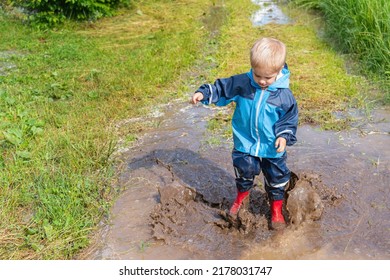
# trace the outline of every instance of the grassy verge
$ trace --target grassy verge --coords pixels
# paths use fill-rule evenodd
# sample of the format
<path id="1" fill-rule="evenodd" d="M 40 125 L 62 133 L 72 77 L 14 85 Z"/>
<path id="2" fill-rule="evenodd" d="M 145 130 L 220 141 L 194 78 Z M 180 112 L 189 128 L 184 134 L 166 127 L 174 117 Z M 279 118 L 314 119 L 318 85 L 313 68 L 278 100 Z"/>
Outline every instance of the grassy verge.
<path id="1" fill-rule="evenodd" d="M 373 97 L 378 98 L 388 104 L 390 104 L 390 22 L 389 18 L 390 10 L 390 2 L 385 0 L 290 0 L 295 4 L 321 12 L 325 22 L 324 28 L 325 32 L 325 38 L 338 50 L 351 56 L 354 61 L 360 61 L 358 70 L 370 79 L 381 85 L 380 93 Z"/>
<path id="2" fill-rule="evenodd" d="M 121 119 L 147 115 L 151 106 L 177 97 L 178 78 L 181 72 L 188 68 L 200 52 L 205 31 L 201 29 L 201 18 L 210 5 L 209 1 L 148 1 L 141 1 L 131 10 L 126 10 L 119 16 L 93 24 L 79 25 L 68 24 L 61 29 L 43 32 L 31 29 L 5 15 L 0 13 L 0 75 L 0 208 L 0 259 L 69 259 L 88 244 L 88 237 L 104 214 L 106 214 L 115 193 L 110 180 L 114 171 L 109 158 L 120 135 L 114 133 L 114 124 Z M 120 134 L 135 135 L 143 127 L 126 126 L 121 128 Z"/>

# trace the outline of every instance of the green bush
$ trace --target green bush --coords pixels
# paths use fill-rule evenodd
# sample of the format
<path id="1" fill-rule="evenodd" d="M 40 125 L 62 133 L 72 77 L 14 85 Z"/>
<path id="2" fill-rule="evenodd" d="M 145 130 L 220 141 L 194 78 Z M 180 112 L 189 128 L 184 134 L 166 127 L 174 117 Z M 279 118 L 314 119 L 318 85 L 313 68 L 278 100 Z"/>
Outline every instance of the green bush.
<path id="1" fill-rule="evenodd" d="M 12 2 L 14 6 L 19 6 L 25 8 L 29 14 L 29 18 L 31 22 L 37 25 L 47 25 L 52 26 L 61 23 L 66 19 L 83 20 L 94 20 L 106 16 L 111 16 L 116 8 L 120 5 L 129 5 L 131 0 L 27 0 L 16 0 Z"/>

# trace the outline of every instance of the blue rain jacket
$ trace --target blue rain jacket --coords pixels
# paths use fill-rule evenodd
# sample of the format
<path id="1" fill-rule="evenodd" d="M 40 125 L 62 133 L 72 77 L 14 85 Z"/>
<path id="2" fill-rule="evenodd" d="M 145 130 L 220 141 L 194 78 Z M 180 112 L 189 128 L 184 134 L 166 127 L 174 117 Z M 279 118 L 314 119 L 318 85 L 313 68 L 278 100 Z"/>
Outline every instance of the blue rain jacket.
<path id="1" fill-rule="evenodd" d="M 284 155 L 285 152 L 279 153 L 276 152 L 275 144 L 276 138 L 281 137 L 286 138 L 288 147 L 296 143 L 296 133 L 298 122 L 298 110 L 296 101 L 289 87 L 289 79 L 290 73 L 286 64 L 275 82 L 270 85 L 265 91 L 253 80 L 252 69 L 247 73 L 232 76 L 232 77 L 221 79 L 217 79 L 214 84 L 203 84 L 197 91 L 201 92 L 204 96 L 202 103 L 207 105 L 212 103 L 218 106 L 225 106 L 231 102 L 235 102 L 236 106 L 232 120 L 232 124 L 234 144 L 236 150 L 258 157 L 267 158 L 278 158 Z"/>

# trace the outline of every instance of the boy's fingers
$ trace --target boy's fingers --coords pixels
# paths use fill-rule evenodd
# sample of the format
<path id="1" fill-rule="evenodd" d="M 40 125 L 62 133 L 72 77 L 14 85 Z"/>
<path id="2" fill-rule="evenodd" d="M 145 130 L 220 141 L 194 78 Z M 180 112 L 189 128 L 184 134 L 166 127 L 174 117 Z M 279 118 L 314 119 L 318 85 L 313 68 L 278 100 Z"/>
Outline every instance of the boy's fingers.
<path id="1" fill-rule="evenodd" d="M 275 148 L 277 148 L 276 152 L 277 151 L 279 153 L 284 151 L 286 147 L 286 145 L 285 140 L 284 142 L 282 138 L 278 138 L 275 142 Z"/>
<path id="2" fill-rule="evenodd" d="M 191 102 L 192 104 L 196 104 L 197 103 L 203 99 L 203 94 L 202 94 L 198 92 L 196 93 L 192 96 Z"/>
<path id="3" fill-rule="evenodd" d="M 277 138 L 275 142 L 275 148 L 278 148 L 280 145 L 280 138 Z"/>

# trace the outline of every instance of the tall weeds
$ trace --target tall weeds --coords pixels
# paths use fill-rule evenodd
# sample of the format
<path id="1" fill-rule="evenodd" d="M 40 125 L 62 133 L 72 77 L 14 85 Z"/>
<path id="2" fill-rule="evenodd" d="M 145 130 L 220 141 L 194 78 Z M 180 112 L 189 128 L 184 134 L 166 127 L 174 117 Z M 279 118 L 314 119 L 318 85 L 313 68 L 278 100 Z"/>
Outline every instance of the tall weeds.
<path id="1" fill-rule="evenodd" d="M 318 9 L 323 13 L 326 23 L 325 29 L 327 38 L 334 43 L 336 47 L 343 52 L 353 54 L 362 64 L 364 69 L 380 77 L 388 86 L 390 75 L 390 1 L 386 0 L 292 0 L 290 1 L 304 7 Z"/>

